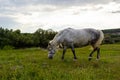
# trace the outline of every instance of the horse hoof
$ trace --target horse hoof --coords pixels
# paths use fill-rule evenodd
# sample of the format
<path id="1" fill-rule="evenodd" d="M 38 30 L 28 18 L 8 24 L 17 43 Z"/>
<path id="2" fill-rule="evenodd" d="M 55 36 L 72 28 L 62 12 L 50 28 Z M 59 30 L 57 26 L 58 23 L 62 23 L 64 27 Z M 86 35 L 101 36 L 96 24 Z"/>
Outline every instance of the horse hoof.
<path id="1" fill-rule="evenodd" d="M 89 57 L 88 60 L 91 61 L 92 57 Z"/>
<path id="2" fill-rule="evenodd" d="M 77 59 L 73 59 L 73 61 L 77 61 Z"/>
<path id="3" fill-rule="evenodd" d="M 61 60 L 63 61 L 64 59 L 62 56 Z"/>
<path id="4" fill-rule="evenodd" d="M 99 61 L 99 59 L 96 59 L 96 61 Z"/>
<path id="5" fill-rule="evenodd" d="M 64 61 L 64 59 L 60 59 L 63 61 Z"/>

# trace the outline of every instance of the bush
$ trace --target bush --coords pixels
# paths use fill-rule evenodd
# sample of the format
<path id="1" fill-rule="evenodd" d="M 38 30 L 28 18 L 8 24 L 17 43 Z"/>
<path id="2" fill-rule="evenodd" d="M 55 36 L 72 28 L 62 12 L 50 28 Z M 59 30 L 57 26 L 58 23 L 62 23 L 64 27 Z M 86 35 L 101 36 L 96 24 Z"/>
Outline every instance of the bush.
<path id="1" fill-rule="evenodd" d="M 9 45 L 7 45 L 2 48 L 5 50 L 10 50 L 14 49 L 14 47 Z"/>

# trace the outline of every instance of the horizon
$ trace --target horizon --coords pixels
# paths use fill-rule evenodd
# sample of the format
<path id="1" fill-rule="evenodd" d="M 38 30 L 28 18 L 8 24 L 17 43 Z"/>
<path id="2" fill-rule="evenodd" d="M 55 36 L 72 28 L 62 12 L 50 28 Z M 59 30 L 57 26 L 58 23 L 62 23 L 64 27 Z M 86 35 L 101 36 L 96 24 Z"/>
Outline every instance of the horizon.
<path id="1" fill-rule="evenodd" d="M 16 30 L 20 30 L 21 33 L 33 33 L 39 29 L 46 30 L 52 30 L 56 32 L 62 31 L 60 30 L 56 31 L 58 30 L 49 29 L 45 29 L 39 28 L 32 32 L 23 32 L 19 29 L 12 29 L 0 27 L 1 28 L 11 30 L 15 31 Z M 107 29 L 97 29 L 100 30 L 113 30 L 120 29 L 120 28 L 111 28 Z M 71 28 L 72 27 L 67 27 L 67 28 Z M 77 28 L 72 28 L 75 29 Z M 84 29 L 86 28 L 81 28 Z M 94 27 L 93 29 L 95 29 Z M 62 30 L 63 30 L 63 29 L 62 28 Z M 66 28 L 65 28 L 65 29 L 66 29 Z"/>
<path id="2" fill-rule="evenodd" d="M 55 31 L 59 31 L 69 27 L 77 29 L 89 28 L 93 28 L 102 30 L 107 29 L 115 29 L 120 28 L 120 0 L 85 0 L 87 1 L 79 0 L 43 0 L 20 0 L 21 1 L 15 0 L 0 0 L 0 27 L 10 29 L 16 30 L 17 29 L 21 30 L 22 33 L 32 33 L 36 31 L 36 30 L 40 28 L 45 30 L 50 29 L 54 30 Z"/>

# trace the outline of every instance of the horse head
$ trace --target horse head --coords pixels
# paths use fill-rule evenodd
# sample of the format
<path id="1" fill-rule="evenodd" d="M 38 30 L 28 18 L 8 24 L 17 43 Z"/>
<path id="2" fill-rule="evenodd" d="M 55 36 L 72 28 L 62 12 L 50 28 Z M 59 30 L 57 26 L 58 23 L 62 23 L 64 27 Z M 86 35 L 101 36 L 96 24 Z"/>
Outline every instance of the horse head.
<path id="1" fill-rule="evenodd" d="M 48 52 L 48 58 L 51 59 L 52 59 L 54 55 L 56 50 L 55 51 L 55 46 L 53 42 L 54 41 L 50 41 L 48 44 L 48 48 L 47 46 Z"/>

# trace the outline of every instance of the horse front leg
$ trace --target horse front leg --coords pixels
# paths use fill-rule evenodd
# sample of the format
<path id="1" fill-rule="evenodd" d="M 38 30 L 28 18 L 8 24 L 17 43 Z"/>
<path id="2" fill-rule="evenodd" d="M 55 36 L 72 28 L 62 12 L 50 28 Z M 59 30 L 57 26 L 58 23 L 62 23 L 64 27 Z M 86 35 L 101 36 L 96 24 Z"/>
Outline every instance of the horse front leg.
<path id="1" fill-rule="evenodd" d="M 78 59 L 77 58 L 75 52 L 74 45 L 72 43 L 71 48 L 72 52 L 74 56 L 74 60 Z"/>
<path id="2" fill-rule="evenodd" d="M 64 56 L 67 49 L 67 47 L 65 46 L 63 47 L 63 51 L 62 58 L 60 59 L 64 60 Z"/>

